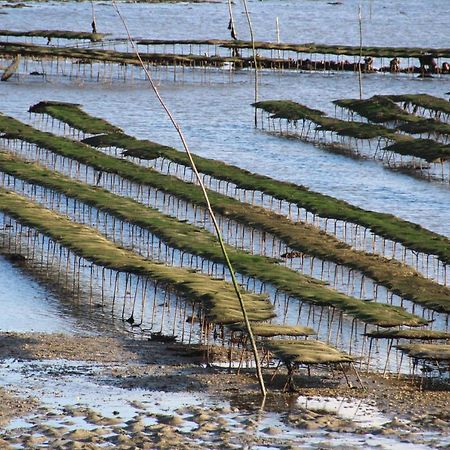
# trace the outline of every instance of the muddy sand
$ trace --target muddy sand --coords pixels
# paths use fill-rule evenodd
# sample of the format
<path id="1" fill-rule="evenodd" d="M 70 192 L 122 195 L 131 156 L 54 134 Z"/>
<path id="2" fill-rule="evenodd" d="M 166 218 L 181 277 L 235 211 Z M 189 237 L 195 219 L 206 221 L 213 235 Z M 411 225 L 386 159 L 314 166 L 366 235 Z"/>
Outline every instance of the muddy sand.
<path id="1" fill-rule="evenodd" d="M 0 333 L 0 448 L 53 448 L 57 449 L 138 448 L 364 448 L 450 448 L 449 420 L 450 416 L 450 393 L 447 385 L 434 384 L 421 390 L 419 384 L 410 380 L 362 374 L 365 389 L 348 387 L 344 382 L 326 375 L 309 377 L 300 374 L 295 381 L 300 390 L 294 394 L 282 393 L 285 374 L 281 373 L 270 382 L 271 373 L 266 374 L 270 394 L 262 405 L 255 377 L 249 373 L 236 374 L 220 368 L 205 366 L 203 349 L 121 336 L 92 336 L 36 333 Z"/>

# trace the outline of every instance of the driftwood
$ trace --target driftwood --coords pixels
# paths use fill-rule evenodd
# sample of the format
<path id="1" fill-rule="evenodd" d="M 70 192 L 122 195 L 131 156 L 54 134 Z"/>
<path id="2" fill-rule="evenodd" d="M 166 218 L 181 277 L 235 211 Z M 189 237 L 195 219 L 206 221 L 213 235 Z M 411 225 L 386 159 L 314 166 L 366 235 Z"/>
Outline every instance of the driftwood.
<path id="1" fill-rule="evenodd" d="M 18 68 L 20 61 L 20 56 L 18 53 L 13 59 L 12 63 L 8 66 L 4 72 L 1 77 L 1 81 L 6 81 L 15 73 Z"/>

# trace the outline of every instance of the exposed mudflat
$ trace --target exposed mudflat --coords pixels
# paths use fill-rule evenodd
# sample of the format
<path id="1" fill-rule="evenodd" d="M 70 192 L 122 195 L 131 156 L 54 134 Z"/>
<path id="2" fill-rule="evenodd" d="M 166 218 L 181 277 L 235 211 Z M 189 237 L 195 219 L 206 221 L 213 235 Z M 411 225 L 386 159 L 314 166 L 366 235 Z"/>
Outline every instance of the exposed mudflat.
<path id="1" fill-rule="evenodd" d="M 1 333 L 0 338 L 0 374 L 4 388 L 0 390 L 1 448 L 150 448 L 412 448 L 449 448 L 450 393 L 434 385 L 422 390 L 416 382 L 363 375 L 364 388 L 350 388 L 339 378 L 299 375 L 296 380 L 299 392 L 292 394 L 283 393 L 284 374 L 280 373 L 270 382 L 271 373 L 266 373 L 270 394 L 263 404 L 258 393 L 258 386 L 253 375 L 246 373 L 237 374 L 204 365 L 203 349 L 117 336 L 93 336 L 35 333 Z"/>

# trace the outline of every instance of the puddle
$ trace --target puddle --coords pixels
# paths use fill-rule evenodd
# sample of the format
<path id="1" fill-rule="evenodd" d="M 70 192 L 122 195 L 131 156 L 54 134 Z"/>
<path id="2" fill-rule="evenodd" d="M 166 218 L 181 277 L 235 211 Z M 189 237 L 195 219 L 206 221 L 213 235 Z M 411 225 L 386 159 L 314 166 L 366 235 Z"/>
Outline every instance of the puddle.
<path id="1" fill-rule="evenodd" d="M 384 415 L 374 406 L 361 400 L 356 399 L 352 399 L 325 397 L 312 397 L 300 396 L 297 401 L 298 406 L 311 411 L 317 411 L 335 414 L 341 418 L 350 420 L 360 426 L 367 427 L 378 427 L 390 421 L 390 418 Z"/>
<path id="2" fill-rule="evenodd" d="M 392 436 L 374 435 L 373 430 L 391 421 L 369 403 L 351 399 L 322 397 L 299 397 L 296 404 L 303 411 L 334 415 L 353 423 L 352 427 L 343 432 L 325 428 L 307 430 L 292 426 L 285 419 L 285 413 L 249 410 L 230 406 L 230 402 L 220 400 L 198 391 L 165 392 L 148 388 L 127 389 L 117 386 L 110 372 L 111 365 L 78 361 L 54 360 L 26 362 L 15 360 L 7 360 L 0 364 L 0 377 L 3 381 L 2 385 L 16 395 L 26 398 L 39 398 L 40 406 L 33 414 L 11 421 L 1 434 L 0 438 L 7 439 L 13 444 L 12 448 L 29 448 L 31 442 L 34 448 L 46 448 L 68 439 L 97 443 L 101 447 L 109 448 L 126 439 L 146 440 L 151 443 L 175 433 L 174 447 L 180 442 L 193 445 L 189 448 L 218 448 L 220 443 L 228 442 L 231 448 L 276 449 L 301 445 L 302 449 L 344 448 L 391 449 L 432 449 L 430 445 L 419 442 L 412 444 L 408 437 L 400 432 Z M 428 443 L 437 439 L 435 434 L 427 433 Z M 112 367 L 124 369 L 133 365 L 125 364 Z M 371 433 L 364 433 L 364 427 L 371 427 Z"/>

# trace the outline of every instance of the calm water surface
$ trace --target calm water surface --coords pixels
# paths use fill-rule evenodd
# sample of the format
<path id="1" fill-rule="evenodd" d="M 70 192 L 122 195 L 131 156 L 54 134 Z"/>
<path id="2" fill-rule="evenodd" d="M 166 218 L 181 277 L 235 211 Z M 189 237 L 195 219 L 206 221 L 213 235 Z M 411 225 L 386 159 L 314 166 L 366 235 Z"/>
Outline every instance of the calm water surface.
<path id="1" fill-rule="evenodd" d="M 63 299 L 51 292 L 44 286 L 36 282 L 25 272 L 0 255 L 0 303 L 2 310 L 0 317 L 0 331 L 31 332 L 57 332 L 74 333 L 81 328 L 72 312 L 67 311 Z"/>
<path id="2" fill-rule="evenodd" d="M 192 151 L 201 155 L 222 160 L 259 173 L 305 185 L 313 190 L 329 194 L 368 209 L 389 212 L 450 236 L 449 187 L 438 183 L 430 183 L 384 169 L 380 163 L 353 159 L 330 153 L 299 141 L 279 138 L 257 130 L 253 127 L 253 83 L 251 75 L 246 71 L 234 74 L 231 81 L 228 73 L 205 75 L 186 73 L 183 81 L 175 83 L 163 79 L 160 83 L 161 92 L 182 127 Z M 327 1 L 279 1 L 249 2 L 257 38 L 274 40 L 275 16 L 280 17 L 282 41 L 358 44 L 357 4 L 362 3 L 364 43 L 368 45 L 448 46 L 448 24 L 450 20 L 450 2 L 446 0 L 415 1 L 343 1 L 343 5 L 329 5 Z M 59 100 L 80 103 L 89 112 L 119 125 L 128 133 L 180 148 L 178 138 L 145 82 L 123 83 L 76 83 L 65 81 L 42 82 L 28 79 L 20 82 L 13 80 L 0 84 L 0 111 L 28 121 L 27 108 L 40 100 Z M 151 38 L 227 38 L 227 3 L 181 4 L 121 4 L 121 8 L 128 21 L 133 35 Z M 298 73 L 273 74 L 264 72 L 261 80 L 260 99 L 288 98 L 334 114 L 332 100 L 345 97 L 357 97 L 359 92 L 356 74 Z M 30 8 L 12 9 L 3 8 L 0 17 L 0 29 L 57 29 L 90 30 L 91 12 L 89 2 L 63 3 L 34 3 Z M 450 77 L 421 80 L 411 76 L 372 74 L 363 77 L 364 97 L 378 94 L 422 92 L 444 97 L 450 89 Z M 96 3 L 98 30 L 124 37 L 124 31 L 111 5 Z M 234 9 L 241 37 L 246 37 L 241 6 L 237 4 Z M 0 293 L 2 303 L 11 294 L 3 289 Z M 22 293 L 21 298 L 29 300 L 32 294 Z M 0 286 L 6 286 L 7 277 L 0 280 Z M 0 321 L 0 330 L 8 326 Z"/>
<path id="3" fill-rule="evenodd" d="M 434 47 L 448 47 L 448 28 L 450 13 L 450 3 L 446 0 L 344 0 L 338 5 L 331 5 L 329 0 L 268 0 L 262 1 L 248 0 L 256 39 L 276 40 L 275 19 L 279 17 L 281 42 L 310 42 L 349 45 L 359 45 L 358 5 L 361 5 L 363 25 L 363 41 L 365 45 Z M 119 6 L 129 24 L 130 31 L 137 37 L 171 39 L 194 38 L 229 38 L 227 4 L 223 0 L 217 3 L 138 4 L 123 3 Z M 91 9 L 89 2 L 70 2 L 62 4 L 56 1 L 32 4 L 33 8 L 11 9 L 2 9 L 9 14 L 1 16 L 2 29 L 61 29 L 90 31 Z M 98 31 L 111 33 L 115 37 L 123 37 L 125 33 L 122 25 L 110 2 L 95 2 Z M 241 2 L 235 2 L 233 7 L 238 37 L 248 39 L 247 22 Z"/>
<path id="4" fill-rule="evenodd" d="M 436 183 L 431 183 L 387 170 L 378 162 L 356 160 L 340 155 L 336 155 L 300 141 L 275 137 L 254 129 L 251 87 L 247 73 L 235 76 L 233 84 L 213 80 L 206 85 L 202 83 L 162 83 L 161 91 L 183 129 L 192 150 L 200 155 L 223 160 L 255 172 L 305 185 L 314 190 L 332 195 L 368 209 L 389 212 L 449 236 L 449 214 L 446 207 L 449 203 L 449 186 Z M 24 120 L 28 120 L 27 108 L 40 100 L 59 100 L 81 103 L 87 111 L 115 123 L 131 134 L 180 148 L 178 137 L 156 102 L 153 94 L 144 83 L 104 85 L 86 82 L 83 87 L 59 83 L 9 83 L 0 84 L 0 95 L 3 111 Z M 261 98 L 290 98 L 333 113 L 332 100 L 345 96 L 357 96 L 356 78 L 351 74 L 336 76 L 321 74 L 297 74 L 282 78 L 272 74 L 263 74 Z M 418 81 L 414 78 L 373 75 L 364 79 L 365 94 L 405 92 L 426 92 L 441 96 L 450 87 L 446 80 Z"/>
<path id="5" fill-rule="evenodd" d="M 292 181 L 370 209 L 389 212 L 449 236 L 449 190 L 447 186 L 413 179 L 408 176 L 390 172 L 374 161 L 358 161 L 324 151 L 299 141 L 280 139 L 254 129 L 251 103 L 253 99 L 252 77 L 246 72 L 234 75 L 232 83 L 226 73 L 208 77 L 185 75 L 183 82 L 161 81 L 161 91 L 184 131 L 192 150 L 201 155 L 219 159 L 280 179 Z M 447 28 L 450 18 L 450 3 L 445 0 L 417 1 L 349 1 L 339 5 L 331 5 L 326 1 L 291 1 L 249 2 L 257 38 L 274 40 L 274 19 L 280 17 L 282 41 L 358 44 L 357 5 L 361 3 L 364 22 L 364 43 L 372 45 L 448 46 Z M 0 99 L 3 111 L 23 119 L 30 104 L 45 99 L 72 101 L 80 103 L 90 112 L 120 125 L 126 132 L 180 148 L 179 140 L 145 83 L 103 85 L 89 82 L 82 86 L 64 83 L 43 83 L 35 81 L 21 83 L 9 82 L 0 84 Z M 227 37 L 227 9 L 225 3 L 187 4 L 126 4 L 119 5 L 134 35 L 151 38 Z M 344 97 L 357 97 L 359 92 L 356 74 L 276 74 L 264 73 L 261 80 L 260 99 L 289 98 L 334 114 L 332 100 Z M 22 29 L 45 28 L 89 30 L 91 11 L 88 2 L 58 3 L 33 3 L 31 8 L 5 9 L 9 14 L 0 16 L 1 28 Z M 450 89 L 450 77 L 421 80 L 414 77 L 371 74 L 363 79 L 364 95 L 424 92 L 443 97 Z M 115 36 L 124 36 L 123 28 L 111 4 L 96 3 L 98 28 Z M 239 29 L 246 30 L 241 6 L 237 4 L 235 10 Z"/>

